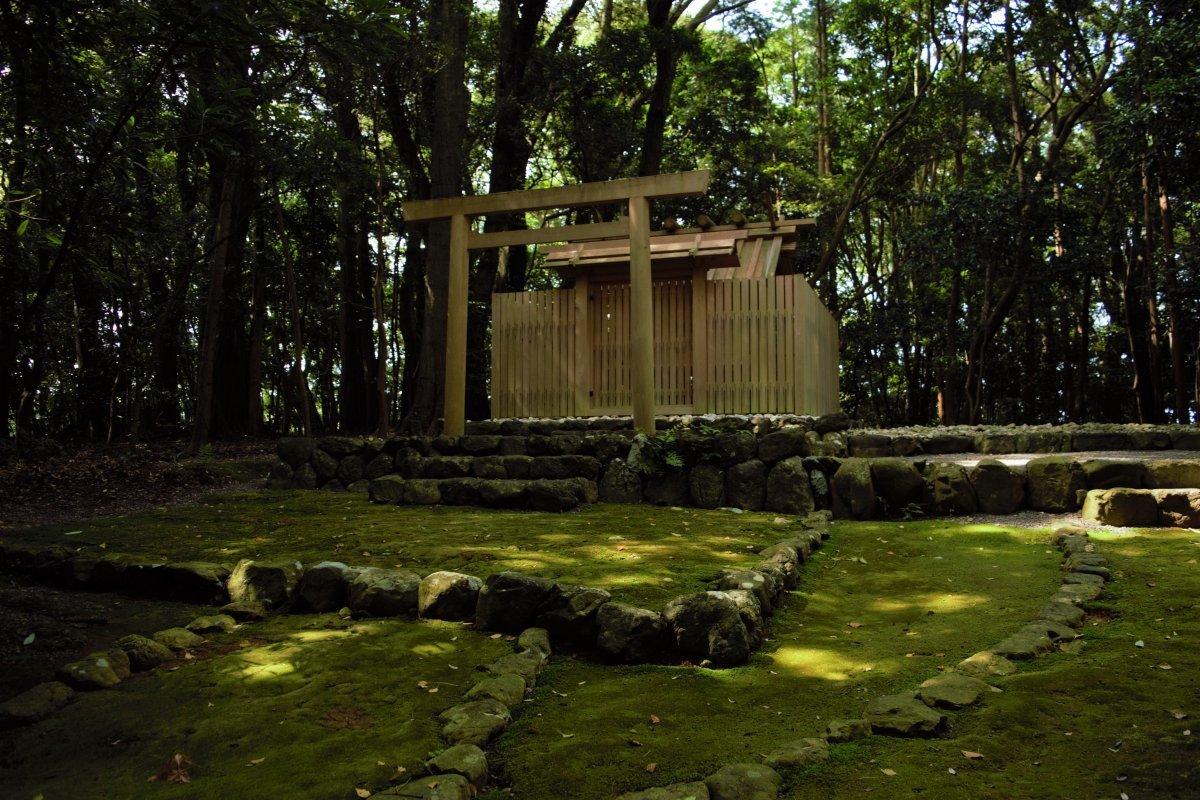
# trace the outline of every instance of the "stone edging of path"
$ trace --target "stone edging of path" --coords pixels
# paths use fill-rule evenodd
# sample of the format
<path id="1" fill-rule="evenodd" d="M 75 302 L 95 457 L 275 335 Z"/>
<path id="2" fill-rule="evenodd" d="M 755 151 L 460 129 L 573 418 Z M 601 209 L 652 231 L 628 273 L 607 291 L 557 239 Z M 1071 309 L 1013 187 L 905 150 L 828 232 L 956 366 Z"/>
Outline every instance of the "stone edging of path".
<path id="1" fill-rule="evenodd" d="M 12 725 L 31 724 L 45 719 L 69 704 L 79 692 L 114 688 L 134 673 L 148 672 L 182 658 L 186 658 L 209 642 L 202 635 L 209 633 L 231 633 L 239 623 L 229 614 L 198 616 L 186 626 L 164 629 L 148 637 L 137 634 L 131 634 L 118 639 L 113 646 L 64 665 L 57 671 L 56 680 L 40 683 L 0 704 L 0 724 Z"/>
<path id="2" fill-rule="evenodd" d="M 1075 523 L 1062 523 L 1052 528 L 1052 543 L 1062 552 L 1063 583 L 1035 620 L 991 648 L 968 657 L 952 669 L 923 682 L 917 691 L 875 698 L 860 719 L 831 721 L 821 737 L 806 737 L 786 744 L 763 757 L 763 764 L 741 763 L 728 764 L 702 781 L 676 784 L 621 795 L 618 800 L 735 800 L 743 798 L 766 800 L 777 797 L 784 778 L 775 770 L 798 768 L 826 761 L 829 757 L 829 745 L 880 735 L 904 737 L 950 736 L 947 712 L 962 710 L 980 703 L 986 693 L 1002 691 L 987 682 L 1016 672 L 1015 660 L 1029 660 L 1052 651 L 1056 644 L 1066 651 L 1079 636 L 1077 630 L 1086 618 L 1083 605 L 1100 597 L 1105 583 L 1113 578 L 1104 556 L 1096 553 L 1086 531 Z"/>
<path id="3" fill-rule="evenodd" d="M 324 561 L 305 567 L 296 561 L 239 561 L 234 567 L 202 562 L 143 563 L 121 554 L 94 555 L 56 546 L 35 548 L 0 542 L 0 568 L 65 582 L 73 586 L 223 606 L 220 611 L 238 618 L 260 616 L 271 610 L 330 612 L 346 608 L 354 617 L 410 617 L 473 622 L 477 630 L 515 634 L 531 626 L 545 627 L 554 638 L 587 650 L 597 649 L 606 660 L 622 663 L 682 660 L 720 668 L 744 663 L 765 638 L 764 621 L 796 584 L 799 568 L 828 536 L 828 513 L 815 513 L 798 522 L 802 529 L 759 552 L 762 560 L 751 569 L 722 571 L 711 590 L 676 597 L 659 612 L 618 602 L 603 589 L 553 582 L 541 577 L 509 571 L 493 574 L 485 580 L 458 572 L 438 571 L 422 577 L 408 570 L 350 566 L 341 562 Z"/>

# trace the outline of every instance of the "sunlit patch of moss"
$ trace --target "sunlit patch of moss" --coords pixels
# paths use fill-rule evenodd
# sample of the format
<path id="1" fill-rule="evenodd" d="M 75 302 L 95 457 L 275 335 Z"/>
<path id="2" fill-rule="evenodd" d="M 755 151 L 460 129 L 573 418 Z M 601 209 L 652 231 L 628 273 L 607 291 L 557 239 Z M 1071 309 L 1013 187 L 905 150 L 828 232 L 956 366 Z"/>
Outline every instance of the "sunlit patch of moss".
<path id="1" fill-rule="evenodd" d="M 233 562 L 240 558 L 293 558 L 308 562 L 329 559 L 360 565 L 409 568 L 422 574 L 444 568 L 482 576 L 508 569 L 534 573 L 548 578 L 621 591 L 623 601 L 646 605 L 660 604 L 675 594 L 700 590 L 719 568 L 753 566 L 757 551 L 783 537 L 787 528 L 776 523 L 778 515 L 599 504 L 570 514 L 483 510 L 475 508 L 375 506 L 360 495 L 307 492 L 233 492 L 210 495 L 197 504 L 129 516 L 40 528 L 9 535 L 50 543 L 127 552 L 160 558 Z M 66 539 L 63 533 L 83 530 Z"/>
<path id="2" fill-rule="evenodd" d="M 356 785 L 386 782 L 401 766 L 411 776 L 429 752 L 440 748 L 436 715 L 466 692 L 474 668 L 510 651 L 510 644 L 468 632 L 457 624 L 383 620 L 353 626 L 332 616 L 280 616 L 237 632 L 227 642 L 242 645 L 221 655 L 183 662 L 176 671 L 158 670 L 129 680 L 114 690 L 84 694 L 59 713 L 36 725 L 5 732 L 4 754 L 0 757 L 0 793 L 6 798 L 133 798 L 162 799 L 253 797 L 353 797 Z M 176 753 L 185 754 L 194 764 L 188 785 L 147 781 Z"/>
<path id="3" fill-rule="evenodd" d="M 803 570 L 801 587 L 771 621 L 770 640 L 745 667 L 719 671 L 670 667 L 608 667 L 571 661 L 554 663 L 537 689 L 535 713 L 522 716 L 503 738 L 496 760 L 510 779 L 515 797 L 599 799 L 646 786 L 698 779 L 728 761 L 755 761 L 787 739 L 818 735 L 831 718 L 860 716 L 871 697 L 916 687 L 923 680 L 1009 634 L 1036 614 L 1060 580 L 1057 555 L 1046 552 L 1047 532 L 933 521 L 912 523 L 838 523 L 828 543 Z M 824 796 L 861 796 L 842 792 L 819 776 L 844 763 L 847 769 L 878 770 L 860 758 L 846 756 L 859 746 L 837 747 L 829 764 L 790 778 L 798 784 L 819 780 Z"/>

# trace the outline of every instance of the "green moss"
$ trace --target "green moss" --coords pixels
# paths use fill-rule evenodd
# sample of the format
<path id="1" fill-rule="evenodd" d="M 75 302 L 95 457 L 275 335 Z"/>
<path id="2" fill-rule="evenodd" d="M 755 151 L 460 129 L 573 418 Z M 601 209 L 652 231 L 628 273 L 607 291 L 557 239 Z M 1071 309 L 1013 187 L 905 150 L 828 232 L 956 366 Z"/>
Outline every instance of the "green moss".
<path id="1" fill-rule="evenodd" d="M 915 688 L 922 680 L 1010 633 L 1035 614 L 1058 584 L 1057 555 L 1049 552 L 1045 532 L 924 522 L 897 524 L 838 524 L 830 541 L 805 569 L 801 589 L 772 621 L 771 640 L 744 668 L 719 671 L 663 667 L 614 668 L 573 661 L 556 662 L 538 687 L 536 714 L 525 714 L 503 738 L 499 758 L 518 798 L 601 798 L 648 786 L 700 778 L 727 761 L 755 761 L 787 739 L 818 735 L 832 717 L 860 717 L 870 697 Z M 824 797 L 835 784 L 822 781 L 818 773 L 835 771 L 839 762 L 858 772 L 879 772 L 856 754 L 863 745 L 836 747 L 832 765 L 808 770 L 824 788 Z M 652 776 L 645 771 L 649 763 L 657 765 Z"/>
<path id="2" fill-rule="evenodd" d="M 376 506 L 358 495 L 311 492 L 229 493 L 210 495 L 202 503 L 129 516 L 32 529 L 11 536 L 57 544 L 66 544 L 166 558 L 231 562 L 241 558 L 293 557 L 308 562 L 332 558 L 356 565 L 403 566 L 423 574 L 440 569 L 458 570 L 481 576 L 509 569 L 535 573 L 545 577 L 609 589 L 627 602 L 655 605 L 681 593 L 699 590 L 721 567 L 752 565 L 757 551 L 783 537 L 775 515 L 631 506 L 595 505 L 570 514 L 492 511 L 470 508 Z"/>
<path id="3" fill-rule="evenodd" d="M 333 618 L 281 616 L 226 637 L 233 651 L 185 663 L 176 671 L 159 670 L 128 681 L 115 690 L 86 694 L 56 715 L 36 725 L 8 733 L 0 774 L 5 797 L 139 798 L 352 797 L 355 785 L 381 783 L 403 766 L 409 776 L 439 743 L 436 714 L 457 701 L 472 679 L 473 668 L 511 650 L 506 642 L 472 634 L 457 625 L 393 620 L 352 623 Z M 189 784 L 148 782 L 176 752 L 184 754 L 194 763 Z M 432 694 L 417 683 L 440 689 Z"/>

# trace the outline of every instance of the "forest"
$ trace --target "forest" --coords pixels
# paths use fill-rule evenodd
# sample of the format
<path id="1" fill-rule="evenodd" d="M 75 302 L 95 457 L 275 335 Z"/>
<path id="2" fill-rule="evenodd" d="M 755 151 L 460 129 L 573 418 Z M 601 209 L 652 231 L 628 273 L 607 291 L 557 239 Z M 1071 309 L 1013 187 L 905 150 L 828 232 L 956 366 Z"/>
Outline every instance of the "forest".
<path id="1" fill-rule="evenodd" d="M 162 437 L 208 440 L 338 431 L 428 430 L 440 413 L 449 242 L 446 223 L 404 224 L 401 200 L 511 190 L 705 168 L 714 174 L 708 198 L 655 204 L 655 221 L 800 216 L 819 220 L 801 255 L 804 274 L 841 324 L 842 407 L 852 417 L 879 425 L 1094 421 L 1196 421 L 1200 406 L 1200 5 L 1170 0 L 554 0 L 244 0 L 0 0 L 0 436 L 101 442 Z M 551 285 L 534 249 L 478 253 L 470 272 L 467 416 L 486 419 L 491 293 Z M 486 232 L 590 220 L 492 214 L 480 222 Z"/>

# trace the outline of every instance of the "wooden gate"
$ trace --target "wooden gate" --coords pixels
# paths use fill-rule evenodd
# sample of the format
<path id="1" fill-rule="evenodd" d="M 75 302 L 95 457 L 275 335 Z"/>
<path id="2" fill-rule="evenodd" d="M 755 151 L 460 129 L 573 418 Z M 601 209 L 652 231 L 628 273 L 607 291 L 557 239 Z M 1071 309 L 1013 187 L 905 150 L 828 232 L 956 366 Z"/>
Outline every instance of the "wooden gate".
<path id="1" fill-rule="evenodd" d="M 623 283 L 601 283 L 591 285 L 588 303 L 590 336 L 592 345 L 589 394 L 591 415 L 627 414 L 632 402 L 630 315 L 630 286 Z M 687 413 L 692 408 L 691 282 L 683 280 L 664 280 L 653 282 L 655 407 L 661 414 Z"/>
<path id="2" fill-rule="evenodd" d="M 839 409 L 837 324 L 801 275 L 788 275 L 746 279 L 706 280 L 671 279 L 653 282 L 655 404 L 657 413 L 828 413 Z M 630 289 L 627 283 L 594 283 L 570 289 L 493 294 L 491 398 L 493 418 L 629 414 L 632 403 L 631 374 Z"/>

